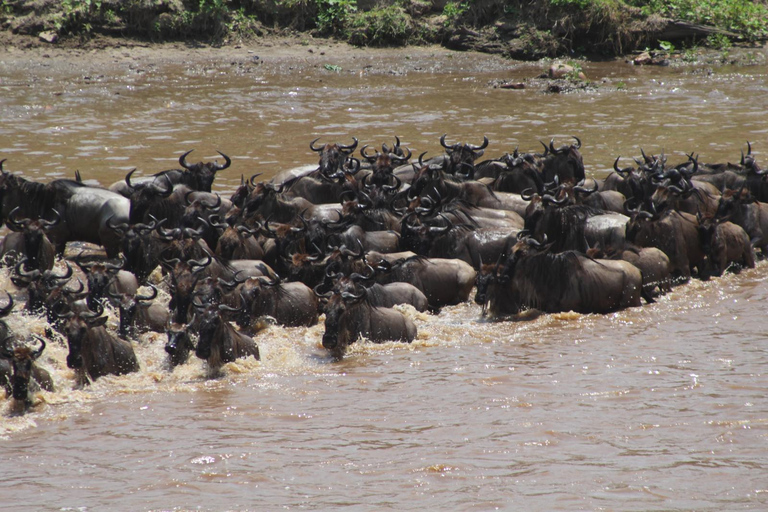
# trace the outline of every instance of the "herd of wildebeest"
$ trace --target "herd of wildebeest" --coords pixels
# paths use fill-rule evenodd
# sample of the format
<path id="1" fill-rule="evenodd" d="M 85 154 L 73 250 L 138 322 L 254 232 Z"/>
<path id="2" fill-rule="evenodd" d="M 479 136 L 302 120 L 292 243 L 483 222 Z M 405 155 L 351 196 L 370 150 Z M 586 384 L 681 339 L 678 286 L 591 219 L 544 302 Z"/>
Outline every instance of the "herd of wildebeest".
<path id="1" fill-rule="evenodd" d="M 131 170 L 123 180 L 105 188 L 84 182 L 80 176 L 40 184 L 0 168 L 0 219 L 11 231 L 0 243 L 0 255 L 17 290 L 0 295 L 0 319 L 21 303 L 30 314 L 44 315 L 50 327 L 41 335 L 20 336 L 0 320 L 0 379 L 13 401 L 28 405 L 35 390 L 54 386 L 49 373 L 34 363 L 51 340 L 66 339 L 69 351 L 66 360 L 80 386 L 107 374 L 126 374 L 141 369 L 130 340 L 149 330 L 167 334 L 168 369 L 186 362 L 191 351 L 214 371 L 237 358 L 260 355 L 253 336 L 266 319 L 283 326 L 312 326 L 325 314 L 322 344 L 334 358 L 342 358 L 347 346 L 363 337 L 373 342 L 412 341 L 418 332 L 413 320 L 392 306 L 404 304 L 435 313 L 442 307 L 467 301 L 476 285 L 475 302 L 494 317 L 507 319 L 527 309 L 602 313 L 640 305 L 695 276 L 701 279 L 755 264 L 755 249 L 764 257 L 768 248 L 768 180 L 755 159 L 749 142 L 738 163 L 702 163 L 692 152 L 684 162 L 668 163 L 666 156 L 642 154 L 627 168 L 616 158 L 613 173 L 603 180 L 586 178 L 579 142 L 556 147 L 553 140 L 539 152 L 513 152 L 481 161 L 488 144 L 448 143 L 443 135 L 439 156 L 415 158 L 399 141 L 374 148 L 351 143 L 308 144 L 319 157 L 318 167 L 288 170 L 267 181 L 242 175 L 239 187 L 227 198 L 211 191 L 215 176 L 231 167 L 232 160 L 189 163 L 189 151 L 179 158 L 180 168 L 137 178 Z M 120 315 L 117 333 L 108 328 L 105 307 Z M 67 242 L 75 241 L 83 250 L 65 252 Z M 158 299 L 158 287 L 171 299 L 167 303 Z"/>

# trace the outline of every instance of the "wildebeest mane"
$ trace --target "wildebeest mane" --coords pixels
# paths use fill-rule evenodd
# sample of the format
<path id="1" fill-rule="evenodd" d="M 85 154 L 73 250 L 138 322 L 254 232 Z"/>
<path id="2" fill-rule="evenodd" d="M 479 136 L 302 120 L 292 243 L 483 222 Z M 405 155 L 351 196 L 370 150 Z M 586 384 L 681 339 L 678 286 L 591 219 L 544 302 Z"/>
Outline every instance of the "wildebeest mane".
<path id="1" fill-rule="evenodd" d="M 48 212 L 68 199 L 71 194 L 71 185 L 80 186 L 84 185 L 72 180 L 55 180 L 48 184 L 34 182 L 13 174 L 8 174 L 3 187 L 2 202 L 2 221 L 12 209 L 19 205 L 19 215 L 26 217 L 42 217 Z"/>

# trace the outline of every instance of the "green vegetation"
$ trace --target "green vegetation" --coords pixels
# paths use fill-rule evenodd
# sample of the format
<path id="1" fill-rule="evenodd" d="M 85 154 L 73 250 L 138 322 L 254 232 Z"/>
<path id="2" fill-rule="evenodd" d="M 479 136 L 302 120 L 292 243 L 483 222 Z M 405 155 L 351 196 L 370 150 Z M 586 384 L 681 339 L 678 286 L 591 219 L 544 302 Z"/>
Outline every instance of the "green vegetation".
<path id="1" fill-rule="evenodd" d="M 29 1 L 0 0 L 0 22 L 13 32 L 35 36 L 44 30 L 54 31 L 63 37 L 89 38 L 98 35 L 147 38 L 153 40 L 194 40 L 216 43 L 262 36 L 271 33 L 302 33 L 304 40 L 313 37 L 331 37 L 361 46 L 397 46 L 438 42 L 452 48 L 493 51 L 517 58 L 537 58 L 573 54 L 594 54 L 615 55 L 646 47 L 656 47 L 671 55 L 676 45 L 689 49 L 696 41 L 658 41 L 652 35 L 666 25 L 663 16 L 713 26 L 729 33 L 713 35 L 697 43 L 727 52 L 736 37 L 749 42 L 768 37 L 768 0 L 453 0 L 438 3 L 434 0 L 379 0 L 361 7 L 357 0 L 43 0 Z M 693 61 L 696 52 L 683 49 L 682 55 Z"/>
<path id="2" fill-rule="evenodd" d="M 710 25 L 739 34 L 748 40 L 754 40 L 768 36 L 768 6 L 765 2 L 745 0 L 628 0 L 630 4 L 641 8 L 645 15 L 656 14 L 697 23 Z"/>
<path id="3" fill-rule="evenodd" d="M 423 41 L 422 32 L 403 8 L 397 5 L 392 5 L 387 7 L 377 8 L 361 13 L 352 20 L 349 36 L 349 41 L 353 44 L 361 46 L 402 46 Z"/>

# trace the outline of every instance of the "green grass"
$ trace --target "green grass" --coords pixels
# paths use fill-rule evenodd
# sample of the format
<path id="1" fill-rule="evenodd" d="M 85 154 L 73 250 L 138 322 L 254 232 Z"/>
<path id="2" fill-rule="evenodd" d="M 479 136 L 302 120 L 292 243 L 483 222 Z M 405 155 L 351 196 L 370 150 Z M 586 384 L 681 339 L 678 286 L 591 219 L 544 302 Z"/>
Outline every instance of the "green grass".
<path id="1" fill-rule="evenodd" d="M 748 40 L 754 40 L 768 36 L 768 6 L 764 3 L 747 0 L 629 0 L 628 3 L 641 8 L 645 14 L 656 14 L 697 23 L 710 25 L 736 33 Z"/>

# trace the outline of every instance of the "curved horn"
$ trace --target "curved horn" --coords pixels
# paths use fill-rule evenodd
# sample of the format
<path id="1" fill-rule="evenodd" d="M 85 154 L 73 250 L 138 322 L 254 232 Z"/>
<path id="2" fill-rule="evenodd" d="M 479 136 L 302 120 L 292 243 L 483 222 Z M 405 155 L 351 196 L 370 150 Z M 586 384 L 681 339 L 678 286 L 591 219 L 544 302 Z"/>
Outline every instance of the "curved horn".
<path id="1" fill-rule="evenodd" d="M 17 218 L 17 214 L 20 209 L 20 206 L 16 206 L 16 207 L 12 209 L 8 216 L 7 221 L 7 227 L 13 231 L 17 232 L 22 231 L 28 226 L 31 220 L 26 218 L 20 219 Z"/>
<path id="2" fill-rule="evenodd" d="M 138 301 L 150 301 L 156 298 L 158 294 L 158 291 L 155 285 L 151 284 L 149 284 L 149 286 L 151 290 L 150 295 L 138 295 L 140 294 L 135 295 L 135 300 Z"/>
<path id="3" fill-rule="evenodd" d="M 332 296 L 334 292 L 330 290 L 326 292 L 321 292 L 320 289 L 323 285 L 323 283 L 320 283 L 313 288 L 313 291 L 316 296 L 320 298 L 328 298 Z"/>
<path id="4" fill-rule="evenodd" d="M 60 223 L 62 219 L 61 215 L 55 208 L 51 208 L 51 210 L 54 214 L 54 219 L 50 221 L 42 218 L 39 219 L 40 224 L 44 227 L 45 230 L 48 230 Z"/>
<path id="5" fill-rule="evenodd" d="M 249 177 L 248 182 L 251 187 L 255 187 L 256 186 L 255 179 L 263 174 L 264 173 L 257 173 Z"/>
<path id="6" fill-rule="evenodd" d="M 482 144 L 478 146 L 470 145 L 471 144 L 466 145 L 473 151 L 476 151 L 484 149 L 488 146 L 489 142 L 489 140 L 486 135 L 482 138 L 484 139 Z"/>
<path id="7" fill-rule="evenodd" d="M 133 174 L 137 169 L 138 168 L 134 168 L 126 174 L 125 179 L 125 183 L 132 191 L 135 187 L 131 184 L 130 179 Z"/>
<path id="8" fill-rule="evenodd" d="M 172 183 L 167 173 L 162 176 L 165 180 L 167 185 L 166 189 L 161 188 L 159 185 L 153 182 L 153 187 L 160 197 L 166 198 L 170 196 L 173 192 L 174 188 Z"/>
<path id="9" fill-rule="evenodd" d="M 576 141 L 575 149 L 580 149 L 582 144 L 579 138 L 575 136 L 572 136 Z"/>
<path id="10" fill-rule="evenodd" d="M 358 139 L 352 136 L 353 142 L 351 145 L 344 145 L 338 144 L 339 149 L 347 154 L 351 154 L 356 148 L 358 144 Z"/>
<path id="11" fill-rule="evenodd" d="M 529 201 L 534 198 L 535 192 L 531 187 L 527 188 L 521 192 L 521 198 L 524 200 Z"/>
<path id="12" fill-rule="evenodd" d="M 213 165 L 214 172 L 217 172 L 226 169 L 231 166 L 231 159 L 225 154 L 220 151 L 217 150 L 217 154 L 218 153 L 225 159 L 225 163 L 223 164 L 219 164 L 218 162 L 214 162 Z"/>
<path id="13" fill-rule="evenodd" d="M 322 137 L 319 137 L 310 142 L 309 146 L 312 151 L 316 152 L 320 152 L 324 150 L 325 145 L 319 147 L 315 147 L 314 144 Z"/>
<path id="14" fill-rule="evenodd" d="M 553 196 L 549 194 L 544 194 L 542 197 L 542 202 L 545 204 L 554 204 L 558 206 L 562 206 L 565 205 L 568 199 L 567 196 L 559 200 Z"/>
<path id="15" fill-rule="evenodd" d="M 190 267 L 194 269 L 193 272 L 199 272 L 211 264 L 213 258 L 209 254 L 205 253 L 205 259 L 197 260 L 188 260 L 187 263 Z"/>
<path id="16" fill-rule="evenodd" d="M 378 151 L 374 149 L 375 153 L 371 155 L 366 154 L 366 150 L 369 146 L 368 145 L 364 145 L 361 149 L 360 153 L 363 158 L 369 161 L 373 161 L 377 159 L 379 155 Z"/>
<path id="17" fill-rule="evenodd" d="M 441 146 L 448 150 L 453 149 L 453 146 L 448 146 L 445 141 L 447 134 L 443 134 L 440 138 L 440 142 Z"/>
<path id="18" fill-rule="evenodd" d="M 32 358 L 33 360 L 37 360 L 42 354 L 46 347 L 46 341 L 41 337 L 35 334 L 31 334 L 33 338 L 40 342 L 40 348 L 32 352 Z"/>
<path id="19" fill-rule="evenodd" d="M 67 269 L 64 274 L 65 275 L 58 276 L 60 275 L 51 274 L 51 278 L 52 277 L 57 280 L 66 280 L 70 279 L 73 274 L 73 270 L 71 266 L 68 262 L 65 262 L 66 267 Z"/>
<path id="20" fill-rule="evenodd" d="M 181 155 L 179 159 L 179 163 L 183 168 L 188 170 L 192 170 L 192 166 L 191 166 L 186 162 L 186 158 L 190 153 L 194 151 L 194 149 L 188 151 Z"/>

